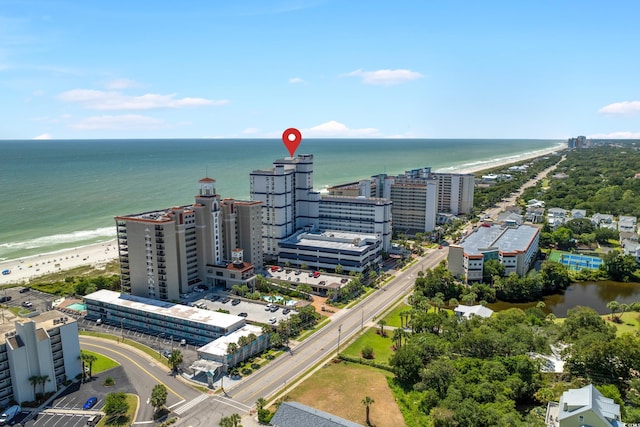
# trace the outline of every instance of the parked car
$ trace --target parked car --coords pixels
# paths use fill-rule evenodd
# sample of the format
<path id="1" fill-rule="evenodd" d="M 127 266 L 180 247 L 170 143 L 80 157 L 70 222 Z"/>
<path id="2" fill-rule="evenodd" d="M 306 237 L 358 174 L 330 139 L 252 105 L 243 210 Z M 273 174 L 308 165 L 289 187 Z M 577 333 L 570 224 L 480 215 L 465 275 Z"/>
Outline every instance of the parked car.
<path id="1" fill-rule="evenodd" d="M 239 299 L 235 299 L 232 301 L 232 305 L 235 305 L 233 306 L 240 304 L 241 302 L 241 300 Z"/>
<path id="2" fill-rule="evenodd" d="M 14 418 L 22 411 L 21 407 L 18 405 L 13 405 L 5 410 L 0 416 L 0 425 L 3 425 L 10 424 L 13 419 Z"/>
<path id="3" fill-rule="evenodd" d="M 274 305 L 270 303 L 266 305 L 264 310 L 266 311 L 270 311 L 273 306 Z"/>
<path id="4" fill-rule="evenodd" d="M 270 324 L 275 324 L 276 322 L 276 317 L 273 317 L 268 320 Z"/>
<path id="5" fill-rule="evenodd" d="M 220 300 L 221 303 L 225 304 L 230 301 L 230 298 L 226 297 L 222 298 Z"/>
<path id="6" fill-rule="evenodd" d="M 30 308 L 34 305 L 29 301 L 24 301 L 23 303 L 22 301 L 22 306 L 26 308 Z"/>
<path id="7" fill-rule="evenodd" d="M 300 275 L 301 273 L 301 271 L 297 270 L 296 270 L 294 274 L 296 275 Z"/>
<path id="8" fill-rule="evenodd" d="M 186 339 L 181 339 L 180 341 L 180 345 L 182 346 L 186 346 L 187 342 Z"/>
<path id="9" fill-rule="evenodd" d="M 10 296 L 3 296 L 1 297 L 0 298 L 0 303 L 4 303 L 10 301 L 12 297 Z"/>
<path id="10" fill-rule="evenodd" d="M 30 287 L 22 287 L 24 288 L 20 289 L 19 293 L 25 293 L 29 291 L 30 291 Z"/>
<path id="11" fill-rule="evenodd" d="M 84 403 L 83 408 L 84 410 L 88 410 L 94 407 L 96 404 L 98 400 L 97 397 L 91 397 Z"/>
<path id="12" fill-rule="evenodd" d="M 346 278 L 342 278 L 341 281 L 342 284 L 344 284 L 348 282 L 348 279 Z"/>
<path id="13" fill-rule="evenodd" d="M 322 280 L 324 281 L 320 281 L 319 284 L 319 285 L 323 286 L 326 285 L 326 281 Z"/>
<path id="14" fill-rule="evenodd" d="M 11 271 L 10 269 L 6 269 L 2 271 L 2 275 L 8 275 L 12 272 Z"/>
<path id="15" fill-rule="evenodd" d="M 321 273 L 317 271 L 313 273 L 313 277 L 316 278 L 320 277 Z"/>
<path id="16" fill-rule="evenodd" d="M 238 316 L 242 317 L 246 317 L 244 318 L 248 317 L 248 314 L 246 312 L 242 312 L 238 314 Z"/>
<path id="17" fill-rule="evenodd" d="M 285 315 L 289 313 L 290 313 L 291 310 L 288 308 L 284 308 L 286 309 L 283 309 L 282 313 Z"/>
<path id="18" fill-rule="evenodd" d="M 314 277 L 314 273 L 313 272 L 309 272 L 308 275 L 310 277 Z"/>

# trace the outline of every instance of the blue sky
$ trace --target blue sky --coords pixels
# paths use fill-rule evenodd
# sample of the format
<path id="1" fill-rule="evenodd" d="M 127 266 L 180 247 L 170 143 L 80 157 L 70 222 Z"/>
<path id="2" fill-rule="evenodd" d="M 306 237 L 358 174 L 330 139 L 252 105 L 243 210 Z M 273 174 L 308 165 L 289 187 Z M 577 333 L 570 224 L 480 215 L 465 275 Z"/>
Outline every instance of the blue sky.
<path id="1" fill-rule="evenodd" d="M 576 136 L 640 138 L 640 1 L 511 1 L 245 0 L 188 1 L 130 1 L 0 0 L 0 139 L 279 137 L 285 128 L 298 127 L 306 137 L 533 138 L 559 139 Z"/>

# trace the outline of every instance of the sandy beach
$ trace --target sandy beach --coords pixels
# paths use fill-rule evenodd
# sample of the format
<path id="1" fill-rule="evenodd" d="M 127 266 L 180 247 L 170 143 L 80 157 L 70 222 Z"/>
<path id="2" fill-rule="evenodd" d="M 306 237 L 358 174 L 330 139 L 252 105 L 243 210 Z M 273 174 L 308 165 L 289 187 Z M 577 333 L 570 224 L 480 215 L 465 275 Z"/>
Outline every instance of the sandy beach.
<path id="1" fill-rule="evenodd" d="M 47 274 L 71 269 L 83 265 L 91 265 L 98 267 L 118 258 L 118 250 L 115 238 L 111 241 L 75 248 L 32 256 L 13 260 L 8 260 L 0 263 L 0 271 L 10 270 L 10 274 L 4 274 L 0 275 L 0 285 L 22 283 L 28 283 L 30 279 Z"/>
<path id="2" fill-rule="evenodd" d="M 27 283 L 33 278 L 54 272 L 67 270 L 84 265 L 91 265 L 98 267 L 118 258 L 118 249 L 115 239 L 110 241 L 51 253 L 46 253 L 28 257 L 0 262 L 0 271 L 10 270 L 10 274 L 0 275 L 0 285 Z M 502 165 L 520 162 L 525 160 L 550 154 L 559 151 L 565 147 L 564 144 L 517 158 L 512 161 L 499 161 L 480 164 L 476 166 L 448 172 L 453 173 L 472 173 Z"/>

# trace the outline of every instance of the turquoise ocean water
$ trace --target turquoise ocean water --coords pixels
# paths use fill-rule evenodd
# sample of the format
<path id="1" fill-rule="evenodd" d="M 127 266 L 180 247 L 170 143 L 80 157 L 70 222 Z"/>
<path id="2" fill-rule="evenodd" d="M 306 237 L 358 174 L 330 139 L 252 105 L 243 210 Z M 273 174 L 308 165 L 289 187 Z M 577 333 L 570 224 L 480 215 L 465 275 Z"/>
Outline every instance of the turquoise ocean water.
<path id="1" fill-rule="evenodd" d="M 198 189 L 198 180 L 206 176 L 215 178 L 217 192 L 223 197 L 249 199 L 249 173 L 253 170 L 270 168 L 274 160 L 289 156 L 281 140 L 259 139 L 161 139 L 157 140 L 96 140 L 0 141 L 1 164 L 0 171 L 0 260 L 11 259 L 110 240 L 115 236 L 114 216 L 130 214 L 192 203 Z M 430 166 L 435 171 L 449 171 L 501 160 L 505 162 L 517 161 L 520 156 L 559 145 L 564 141 L 550 140 L 322 139 L 304 139 L 296 153 L 314 154 L 314 186 L 318 191 L 328 186 L 370 177 L 379 173 L 397 174 L 409 169 Z"/>

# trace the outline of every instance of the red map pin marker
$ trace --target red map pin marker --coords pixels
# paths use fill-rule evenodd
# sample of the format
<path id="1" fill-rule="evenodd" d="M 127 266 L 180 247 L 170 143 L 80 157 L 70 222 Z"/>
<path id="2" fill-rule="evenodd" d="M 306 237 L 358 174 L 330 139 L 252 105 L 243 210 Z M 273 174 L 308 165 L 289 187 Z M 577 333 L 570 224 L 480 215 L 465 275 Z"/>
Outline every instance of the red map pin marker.
<path id="1" fill-rule="evenodd" d="M 291 157 L 294 157 L 295 152 L 300 144 L 302 139 L 301 133 L 298 129 L 294 128 L 288 128 L 283 132 L 282 136 L 282 140 L 289 152 Z"/>

